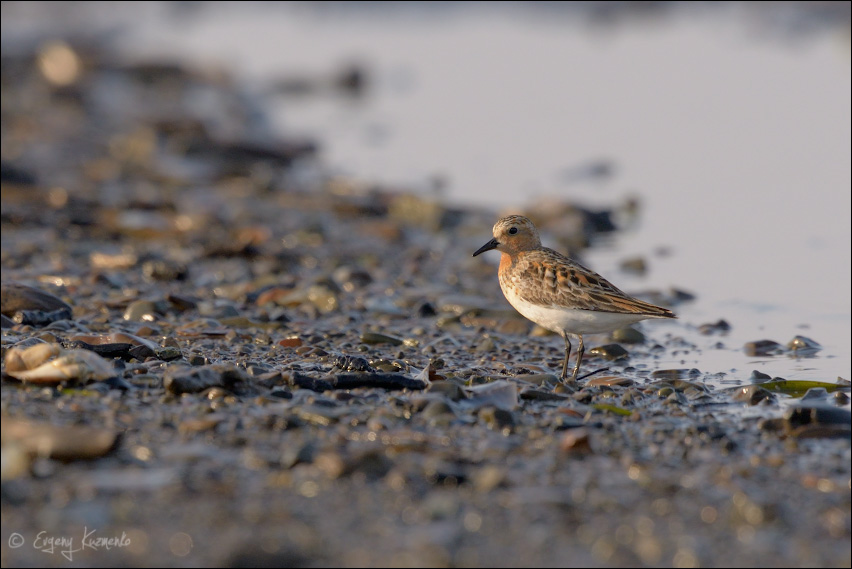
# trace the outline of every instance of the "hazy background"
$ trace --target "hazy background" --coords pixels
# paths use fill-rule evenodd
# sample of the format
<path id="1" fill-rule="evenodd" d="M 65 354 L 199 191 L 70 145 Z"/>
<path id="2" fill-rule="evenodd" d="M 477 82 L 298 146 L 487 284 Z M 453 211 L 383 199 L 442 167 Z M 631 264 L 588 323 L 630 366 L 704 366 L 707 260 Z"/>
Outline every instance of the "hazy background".
<path id="1" fill-rule="evenodd" d="M 135 59 L 177 60 L 226 69 L 255 94 L 265 96 L 274 131 L 308 135 L 320 140 L 322 163 L 334 171 L 369 182 L 437 192 L 450 203 L 503 211 L 548 198 L 605 206 L 635 195 L 641 201 L 640 223 L 586 254 L 586 262 L 628 291 L 674 286 L 695 294 L 698 300 L 679 309 L 685 335 L 697 325 L 725 318 L 734 328 L 718 350 L 716 337 L 693 337 L 700 350 L 681 363 L 707 372 L 756 369 L 791 379 L 850 378 L 852 270 L 850 149 L 850 56 L 849 3 L 719 3 L 691 5 L 675 3 L 318 3 L 2 3 L 3 46 L 61 35 L 92 34 L 111 36 L 119 53 Z M 282 78 L 303 77 L 320 85 L 352 63 L 366 71 L 367 89 L 362 98 L 343 97 L 329 89 L 310 96 L 282 96 L 275 86 Z M 741 350 L 743 342 L 768 338 L 784 344 L 798 333 L 813 338 L 826 348 L 814 359 L 795 361 L 784 358 L 747 358 Z M 651 267 L 644 276 L 619 272 L 620 260 L 641 255 Z M 483 243 L 491 229 L 483 226 Z"/>

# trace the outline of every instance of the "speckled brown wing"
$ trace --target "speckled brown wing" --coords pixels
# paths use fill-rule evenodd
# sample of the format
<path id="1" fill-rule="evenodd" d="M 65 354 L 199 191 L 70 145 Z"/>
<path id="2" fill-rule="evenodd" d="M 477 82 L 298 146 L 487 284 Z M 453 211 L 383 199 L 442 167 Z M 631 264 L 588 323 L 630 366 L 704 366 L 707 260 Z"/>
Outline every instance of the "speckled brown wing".
<path id="1" fill-rule="evenodd" d="M 586 310 L 615 313 L 642 314 L 654 317 L 675 318 L 674 314 L 667 309 L 630 297 L 601 276 L 567 257 L 551 249 L 543 248 L 520 253 L 508 276 L 514 284 L 517 294 L 526 301 L 546 306 L 558 306 Z"/>

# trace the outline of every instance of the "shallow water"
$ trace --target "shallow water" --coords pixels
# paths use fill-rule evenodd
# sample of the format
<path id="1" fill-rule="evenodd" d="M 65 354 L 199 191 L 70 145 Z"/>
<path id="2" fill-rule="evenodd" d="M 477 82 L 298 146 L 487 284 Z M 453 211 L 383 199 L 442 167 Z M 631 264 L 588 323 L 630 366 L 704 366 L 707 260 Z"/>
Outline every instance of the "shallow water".
<path id="1" fill-rule="evenodd" d="M 651 337 L 680 336 L 696 346 L 659 366 L 693 367 L 728 380 L 746 380 L 753 369 L 790 379 L 833 380 L 850 377 L 852 333 L 850 302 L 850 164 L 852 132 L 848 26 L 798 34 L 795 14 L 728 7 L 716 10 L 675 9 L 632 17 L 590 21 L 584 12 L 534 9 L 431 9 L 421 6 L 378 15 L 376 8 L 260 7 L 225 6 L 180 12 L 160 5 L 136 7 L 132 26 L 119 15 L 101 16 L 100 26 L 125 25 L 118 47 L 141 57 L 162 55 L 229 67 L 258 92 L 288 75 L 329 76 L 349 61 L 363 64 L 371 80 L 365 97 L 271 97 L 276 130 L 316 135 L 323 142 L 324 162 L 358 179 L 431 191 L 438 181 L 448 202 L 503 211 L 550 197 L 603 207 L 636 195 L 642 204 L 638 224 L 585 253 L 584 262 L 629 292 L 675 287 L 697 295 L 695 301 L 678 307 L 679 322 L 642 325 Z M 769 339 L 785 344 L 796 335 L 808 336 L 824 346 L 815 358 L 749 357 L 741 350 L 744 342 Z M 621 259 L 643 256 L 650 268 L 642 277 L 619 271 Z M 733 328 L 726 336 L 701 336 L 694 328 L 724 318 Z"/>
<path id="2" fill-rule="evenodd" d="M 702 8 L 709 22 L 674 4 L 520 4 L 506 8 L 394 3 L 394 17 L 374 20 L 381 4 L 124 4 L 3 2 L 3 312 L 23 322 L 3 325 L 3 488 L 1 565 L 78 564 L 89 565 L 320 566 L 593 566 L 850 566 L 849 388 L 822 384 L 801 400 L 765 392 L 811 381 L 748 386 L 752 370 L 796 380 L 848 377 L 849 310 L 831 311 L 831 303 L 848 299 L 848 220 L 844 209 L 823 207 L 816 220 L 795 214 L 828 199 L 801 181 L 806 175 L 824 189 L 848 174 L 848 159 L 824 133 L 828 125 L 848 130 L 831 104 L 802 107 L 787 95 L 800 85 L 776 80 L 772 103 L 745 105 L 744 87 L 726 100 L 702 72 L 667 63 L 668 54 L 721 64 L 708 25 L 734 44 L 751 45 L 744 28 L 790 12 L 715 4 Z M 633 357 L 573 389 L 555 385 L 563 357 L 560 338 L 532 335 L 499 293 L 495 254 L 472 258 L 499 212 L 548 195 L 610 209 L 636 195 L 639 221 L 581 251 L 585 261 L 631 293 L 685 289 L 697 300 L 674 304 L 680 320 L 641 323 L 651 342 L 623 345 Z M 263 159 L 266 142 L 248 117 L 268 117 L 254 95 L 300 73 L 312 93 L 269 96 L 279 143 L 305 132 L 346 177 L 335 186 L 319 183 L 327 164 L 290 166 L 282 149 Z M 54 367 L 17 350 L 39 340 L 88 348 L 89 368 L 62 365 L 74 378 L 52 389 Z M 796 117 L 826 113 L 827 119 L 790 120 L 804 160 L 741 159 L 779 142 L 758 137 L 778 120 L 778 106 Z M 825 344 L 815 359 L 749 358 L 743 343 L 768 338 L 785 343 L 799 333 Z M 826 33 L 796 37 L 774 24 L 758 53 L 831 54 Z M 44 55 L 58 29 L 88 67 L 70 90 L 45 83 L 45 64 L 75 56 L 56 44 Z M 364 97 L 344 96 L 329 80 L 356 44 L 370 81 Z M 94 533 L 124 543 L 113 549 L 40 550 L 37 536 L 66 539 Z M 411 195 L 411 187 L 432 192 L 435 172 L 445 179 L 444 200 L 471 206 L 464 216 Z M 13 300 L 33 309 L 44 296 L 9 283 L 14 279 L 63 296 L 50 309 L 12 311 Z M 803 296 L 800 275 L 779 264 L 788 259 L 825 274 Z M 608 365 L 591 351 L 609 338 L 590 336 L 583 374 Z M 726 336 L 702 335 L 697 325 L 724 318 L 734 327 Z M 623 261 L 639 254 L 650 264 L 644 277 L 621 271 Z M 339 191 L 370 179 L 401 193 Z M 73 31 L 111 31 L 114 41 L 86 41 Z M 80 385 L 99 371 L 93 361 L 115 369 L 115 377 Z M 776 193 L 733 191 L 771 179 Z M 220 62 L 225 74 L 203 75 L 197 61 Z M 12 381 L 32 362 L 37 386 Z M 731 75 L 741 59 L 732 52 L 722 74 Z M 655 45 L 675 31 L 695 38 Z M 622 19 L 624 8 L 646 11 L 640 20 Z M 666 85 L 669 69 L 677 69 L 678 85 Z M 550 227 L 566 231 L 573 215 Z"/>

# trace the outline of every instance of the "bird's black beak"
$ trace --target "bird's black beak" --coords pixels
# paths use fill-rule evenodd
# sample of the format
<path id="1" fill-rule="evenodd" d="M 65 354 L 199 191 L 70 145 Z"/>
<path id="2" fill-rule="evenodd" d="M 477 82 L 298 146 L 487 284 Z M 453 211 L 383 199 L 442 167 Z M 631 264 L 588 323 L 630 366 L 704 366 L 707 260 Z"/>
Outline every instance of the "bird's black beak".
<path id="1" fill-rule="evenodd" d="M 498 247 L 499 243 L 497 239 L 493 238 L 488 242 L 481 247 L 475 252 L 471 255 L 474 257 L 480 254 Z"/>

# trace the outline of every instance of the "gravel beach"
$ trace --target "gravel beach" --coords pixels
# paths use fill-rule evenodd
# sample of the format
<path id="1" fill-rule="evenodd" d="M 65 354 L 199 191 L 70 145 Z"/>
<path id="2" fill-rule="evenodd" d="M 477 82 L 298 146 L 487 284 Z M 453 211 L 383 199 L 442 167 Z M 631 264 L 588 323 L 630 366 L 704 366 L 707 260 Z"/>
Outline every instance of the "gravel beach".
<path id="1" fill-rule="evenodd" d="M 49 41 L 2 55 L 2 565 L 20 566 L 457 567 L 675 566 L 850 567 L 850 384 L 847 377 L 800 382 L 746 371 L 730 386 L 702 370 L 667 365 L 694 347 L 689 334 L 725 337 L 724 320 L 688 332 L 684 322 L 654 323 L 587 338 L 583 371 L 608 368 L 572 386 L 559 383 L 564 343 L 518 315 L 500 294 L 494 259 L 472 258 L 501 212 L 457 207 L 411 188 L 379 186 L 328 172 L 322 166 L 323 140 L 269 134 L 262 104 L 222 70 L 192 69 L 172 62 L 117 60 L 99 43 Z M 566 201 L 529 206 L 525 211 L 548 236 L 550 246 L 582 259 L 585 248 L 642 208 L 629 201 L 593 211 Z M 820 354 L 817 341 L 799 336 L 743 346 L 750 353 L 805 358 Z M 323 87 L 343 97 L 359 97 L 370 69 L 351 68 Z M 699 290 L 626 291 L 676 311 Z"/>

